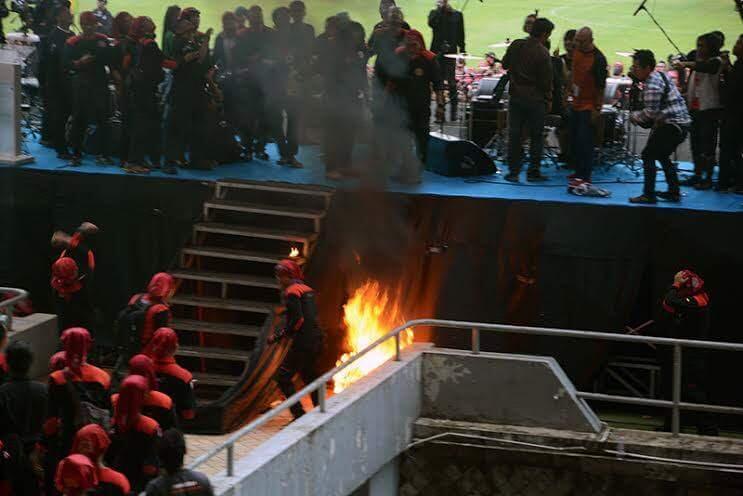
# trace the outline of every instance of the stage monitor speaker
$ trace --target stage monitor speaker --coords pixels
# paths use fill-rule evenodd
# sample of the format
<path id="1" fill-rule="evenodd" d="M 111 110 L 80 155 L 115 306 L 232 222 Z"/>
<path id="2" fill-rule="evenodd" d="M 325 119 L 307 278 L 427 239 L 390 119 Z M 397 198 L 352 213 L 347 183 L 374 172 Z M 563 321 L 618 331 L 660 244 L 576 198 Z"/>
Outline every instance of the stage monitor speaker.
<path id="1" fill-rule="evenodd" d="M 494 106 L 488 103 L 473 101 L 471 108 L 471 134 L 470 139 L 480 147 L 484 147 L 489 143 L 496 133 L 500 132 L 505 133 L 507 128 L 508 113 L 505 109 Z"/>
<path id="2" fill-rule="evenodd" d="M 471 141 L 462 140 L 456 137 L 437 132 L 431 132 L 429 142 L 426 169 L 437 174 L 449 177 L 458 177 L 479 176 L 495 174 L 498 170 L 493 160 L 481 148 Z"/>

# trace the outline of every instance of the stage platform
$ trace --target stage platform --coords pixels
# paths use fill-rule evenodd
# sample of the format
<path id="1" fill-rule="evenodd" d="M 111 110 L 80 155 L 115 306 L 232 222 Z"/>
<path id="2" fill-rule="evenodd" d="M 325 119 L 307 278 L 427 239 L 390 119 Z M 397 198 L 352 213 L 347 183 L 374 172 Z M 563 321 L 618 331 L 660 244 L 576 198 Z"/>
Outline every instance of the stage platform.
<path id="1" fill-rule="evenodd" d="M 594 174 L 594 182 L 612 193 L 609 198 L 594 198 L 578 197 L 567 193 L 566 187 L 568 171 L 549 166 L 543 170 L 550 179 L 547 183 L 531 184 L 522 179 L 521 184 L 513 184 L 505 181 L 502 174 L 472 178 L 449 178 L 428 172 L 424 173 L 423 183 L 416 186 L 407 186 L 388 181 L 386 188 L 387 192 L 420 195 L 566 203 L 618 206 L 641 208 L 683 209 L 701 211 L 737 213 L 743 211 L 743 196 L 717 193 L 713 191 L 697 191 L 691 188 L 683 188 L 684 199 L 680 205 L 660 202 L 654 206 L 638 206 L 629 204 L 628 198 L 640 194 L 642 189 L 642 176 L 637 176 L 626 168 L 618 165 L 608 170 L 602 166 L 597 168 Z M 295 169 L 279 166 L 274 162 L 278 157 L 274 145 L 269 145 L 270 162 L 255 161 L 220 166 L 213 171 L 181 170 L 175 177 L 156 171 L 142 177 L 188 181 L 211 182 L 224 178 L 235 178 L 262 181 L 273 181 L 330 186 L 343 190 L 353 190 L 360 186 L 360 180 L 331 181 L 325 178 L 325 170 L 318 146 L 302 146 L 298 157 L 305 165 L 305 169 Z M 34 163 L 22 166 L 27 169 L 64 173 L 115 175 L 127 175 L 118 166 L 97 166 L 92 158 L 87 158 L 81 167 L 73 168 L 58 159 L 53 151 L 35 142 L 27 143 L 27 151 L 37 159 Z M 361 171 L 366 165 L 364 147 L 358 147 L 356 164 Z M 683 171 L 690 171 L 693 165 L 682 161 L 679 168 Z M 665 188 L 663 173 L 658 174 L 658 189 Z"/>

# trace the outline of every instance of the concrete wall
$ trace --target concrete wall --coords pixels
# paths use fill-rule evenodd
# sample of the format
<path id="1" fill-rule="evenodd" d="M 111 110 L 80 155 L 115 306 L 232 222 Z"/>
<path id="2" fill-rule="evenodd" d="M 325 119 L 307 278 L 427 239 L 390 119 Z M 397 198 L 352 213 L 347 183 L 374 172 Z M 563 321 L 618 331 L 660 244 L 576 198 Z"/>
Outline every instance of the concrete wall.
<path id="1" fill-rule="evenodd" d="M 223 476 L 213 479 L 217 493 L 239 496 L 273 495 L 290 496 L 346 496 L 364 484 L 408 446 L 411 440 L 413 422 L 420 416 L 421 400 L 421 377 L 423 344 L 404 351 L 402 362 L 389 362 L 339 395 L 329 398 L 326 414 L 316 410 L 293 423 L 236 464 L 235 471 L 238 476 L 231 478 Z"/>
<path id="2" fill-rule="evenodd" d="M 34 352 L 34 361 L 30 373 L 30 377 L 37 378 L 48 375 L 48 364 L 51 357 L 57 350 L 59 343 L 57 325 L 57 316 L 49 314 L 36 313 L 26 317 L 15 317 L 13 320 L 13 330 L 9 335 L 9 343 L 14 341 L 21 340 L 28 342 L 31 346 Z"/>
<path id="3" fill-rule="evenodd" d="M 489 353 L 474 355 L 469 352 L 454 350 L 438 349 L 425 353 L 423 365 L 423 402 L 422 417 L 534 427 L 544 427 L 596 433 L 602 429 L 601 422 L 583 400 L 577 398 L 575 388 L 555 360 L 549 357 L 524 356 Z"/>

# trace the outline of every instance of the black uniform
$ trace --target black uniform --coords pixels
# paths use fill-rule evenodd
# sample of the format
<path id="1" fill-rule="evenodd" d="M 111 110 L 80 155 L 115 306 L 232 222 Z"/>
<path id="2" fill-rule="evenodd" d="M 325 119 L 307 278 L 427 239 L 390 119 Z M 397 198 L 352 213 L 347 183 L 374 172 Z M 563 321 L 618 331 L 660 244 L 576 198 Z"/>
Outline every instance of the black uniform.
<path id="1" fill-rule="evenodd" d="M 180 494 L 186 494 L 194 496 L 213 496 L 214 493 L 208 478 L 202 473 L 186 469 L 182 469 L 175 473 L 163 475 L 152 481 L 147 485 L 145 492 L 146 496 L 168 496 Z"/>
<path id="2" fill-rule="evenodd" d="M 189 40 L 182 36 L 177 36 L 174 43 L 173 55 L 177 65 L 174 71 L 173 85 L 170 94 L 170 110 L 166 151 L 167 160 L 174 162 L 186 162 L 185 155 L 187 148 L 190 153 L 190 162 L 194 163 L 206 157 L 205 128 L 205 116 L 207 109 L 206 75 L 210 66 L 209 55 L 202 62 L 197 59 L 188 62 L 184 59 L 187 54 L 199 51 L 202 43 L 206 41 L 203 34 L 198 33 L 194 40 Z"/>
<path id="3" fill-rule="evenodd" d="M 11 455 L 10 459 L 5 461 L 2 465 L 9 469 L 6 475 L 12 486 L 14 494 L 21 495 L 29 495 L 38 494 L 39 488 L 28 457 L 33 451 L 37 442 L 41 439 L 43 425 L 46 418 L 46 413 L 48 397 L 46 386 L 31 380 L 27 377 L 11 377 L 9 381 L 0 387 L 0 440 L 3 444 L 5 451 Z"/>
<path id="4" fill-rule="evenodd" d="M 93 37 L 89 39 L 77 36 L 68 39 L 65 48 L 64 58 L 66 69 L 71 73 L 72 99 L 72 116 L 73 120 L 70 140 L 73 151 L 76 155 L 82 154 L 83 142 L 88 124 L 92 123 L 96 124 L 96 140 L 98 144 L 98 154 L 108 156 L 110 144 L 109 116 L 110 112 L 108 84 L 108 79 L 106 71 L 107 60 L 110 54 L 108 40 L 104 35 L 98 33 Z M 94 60 L 84 65 L 78 65 L 74 63 L 86 54 L 94 56 Z"/>
<path id="5" fill-rule="evenodd" d="M 743 142 L 740 138 L 743 134 L 743 58 L 739 58 L 730 71 L 724 72 L 724 83 L 722 87 L 722 93 L 724 108 L 721 128 L 720 153 L 720 170 L 719 185 L 720 189 L 735 187 L 737 191 L 743 192 Z"/>
<path id="6" fill-rule="evenodd" d="M 164 77 L 164 72 L 162 68 L 164 57 L 162 53 L 154 39 L 145 38 L 139 41 L 136 46 L 129 75 L 129 98 L 132 104 L 131 109 L 131 142 L 129 154 L 129 161 L 135 164 L 142 164 L 147 154 L 154 165 L 159 164 L 161 156 L 161 127 L 160 110 L 158 98 L 158 88 Z"/>
<path id="7" fill-rule="evenodd" d="M 276 338 L 292 337 L 293 341 L 290 350 L 281 366 L 277 375 L 277 382 L 283 394 L 288 398 L 297 392 L 291 379 L 298 373 L 306 385 L 318 378 L 317 359 L 322 349 L 323 335 L 318 324 L 314 290 L 301 282 L 296 282 L 285 290 L 282 296 L 286 305 L 286 318 L 285 327 L 276 332 Z M 297 403 L 290 408 L 292 413 L 296 419 L 305 413 L 301 404 Z M 313 403 L 318 404 L 318 395 L 315 391 L 312 396 Z"/>
<path id="8" fill-rule="evenodd" d="M 442 69 L 443 76 L 447 83 L 448 87 L 452 120 L 456 118 L 458 104 L 456 74 L 456 59 L 445 58 L 444 55 L 460 52 L 466 52 L 465 43 L 465 33 L 463 16 L 461 12 L 448 8 L 439 8 L 431 11 L 427 22 L 433 31 L 433 37 L 431 45 L 431 51 L 439 55 L 439 63 Z"/>
<path id="9" fill-rule="evenodd" d="M 117 38 L 109 51 L 111 62 L 111 68 L 119 74 L 120 78 L 119 86 L 117 89 L 117 97 L 118 109 L 121 120 L 118 154 L 122 164 L 129 161 L 129 154 L 131 142 L 131 115 L 134 110 L 130 98 L 130 79 L 129 77 L 137 45 L 136 41 L 128 36 L 124 35 Z"/>
<path id="10" fill-rule="evenodd" d="M 71 99 L 72 94 L 68 72 L 64 64 L 64 52 L 67 41 L 73 37 L 73 33 L 56 26 L 48 35 L 42 49 L 42 59 L 40 63 L 40 69 L 43 73 L 47 120 L 49 129 L 49 137 L 56 152 L 60 155 L 66 155 L 68 151 L 66 136 L 66 124 L 72 112 Z"/>

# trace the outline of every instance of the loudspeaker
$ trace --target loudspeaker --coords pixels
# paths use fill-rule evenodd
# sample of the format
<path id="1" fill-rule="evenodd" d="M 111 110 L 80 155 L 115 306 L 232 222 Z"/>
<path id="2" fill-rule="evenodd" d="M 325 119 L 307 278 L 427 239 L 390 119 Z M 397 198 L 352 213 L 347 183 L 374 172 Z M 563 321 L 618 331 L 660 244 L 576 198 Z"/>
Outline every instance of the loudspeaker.
<path id="1" fill-rule="evenodd" d="M 473 101 L 471 107 L 471 134 L 470 139 L 480 147 L 485 147 L 494 135 L 500 131 L 504 132 L 507 128 L 507 110 L 487 103 Z"/>
<path id="2" fill-rule="evenodd" d="M 475 143 L 437 132 L 431 132 L 429 139 L 426 169 L 437 174 L 449 177 L 460 177 L 490 175 L 496 173 L 498 170 L 493 160 L 479 147 Z"/>

